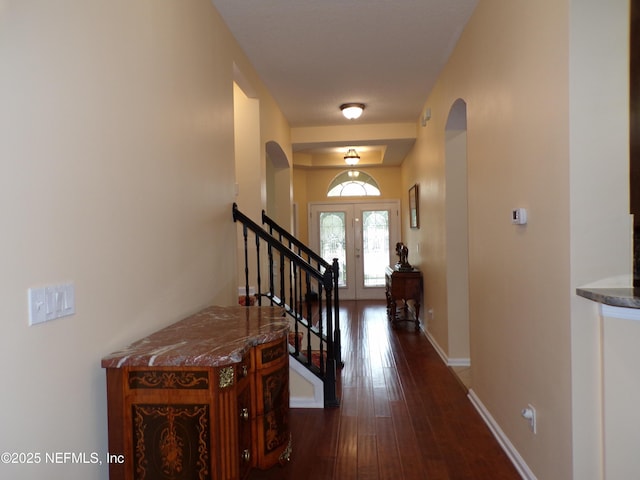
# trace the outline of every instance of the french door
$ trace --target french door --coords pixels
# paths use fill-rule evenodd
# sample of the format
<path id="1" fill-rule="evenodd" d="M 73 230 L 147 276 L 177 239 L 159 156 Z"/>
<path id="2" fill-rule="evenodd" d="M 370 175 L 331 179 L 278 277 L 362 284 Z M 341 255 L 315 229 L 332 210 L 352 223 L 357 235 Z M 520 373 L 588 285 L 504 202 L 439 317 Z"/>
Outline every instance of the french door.
<path id="1" fill-rule="evenodd" d="M 400 237 L 399 212 L 400 204 L 398 200 L 385 202 L 310 204 L 309 236 L 311 247 L 327 261 L 331 262 L 338 257 L 340 268 L 339 282 L 341 299 L 385 299 L 384 289 L 385 285 L 384 270 L 386 266 L 394 262 L 395 246 Z"/>

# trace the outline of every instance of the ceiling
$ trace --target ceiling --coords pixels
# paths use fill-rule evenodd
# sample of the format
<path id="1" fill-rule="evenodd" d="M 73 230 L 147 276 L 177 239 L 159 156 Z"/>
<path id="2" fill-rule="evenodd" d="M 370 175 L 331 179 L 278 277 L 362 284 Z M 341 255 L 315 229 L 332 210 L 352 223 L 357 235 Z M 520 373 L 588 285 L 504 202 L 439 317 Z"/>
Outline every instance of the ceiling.
<path id="1" fill-rule="evenodd" d="M 398 165 L 416 140 L 414 131 L 411 138 L 363 133 L 363 125 L 384 124 L 418 124 L 427 97 L 456 43 L 478 0 L 211 0 L 218 10 L 292 127 L 294 157 L 299 153 L 310 161 L 309 166 L 318 166 L 336 163 L 344 165 L 342 157 L 349 146 L 357 148 L 362 164 Z M 339 106 L 351 102 L 365 103 L 366 107 L 361 119 L 348 121 L 342 117 Z M 338 135 L 325 128 L 327 136 L 318 135 L 319 127 L 343 127 Z M 305 141 L 304 136 L 314 129 L 313 141 Z M 366 160 L 368 150 L 381 152 Z"/>

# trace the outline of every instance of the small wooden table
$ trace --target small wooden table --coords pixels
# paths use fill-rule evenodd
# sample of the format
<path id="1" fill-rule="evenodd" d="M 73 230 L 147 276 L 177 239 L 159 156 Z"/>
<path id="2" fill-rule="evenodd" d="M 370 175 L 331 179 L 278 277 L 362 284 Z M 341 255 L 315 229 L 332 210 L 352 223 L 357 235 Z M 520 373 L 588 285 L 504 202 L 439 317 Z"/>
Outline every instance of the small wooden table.
<path id="1" fill-rule="evenodd" d="M 387 307 L 387 313 L 390 321 L 394 323 L 406 321 L 415 322 L 415 327 L 418 331 L 420 323 L 419 319 L 420 305 L 420 301 L 422 293 L 422 274 L 418 269 L 402 270 L 394 266 L 387 266 L 385 270 L 385 280 Z M 408 301 L 412 301 L 413 305 L 414 314 L 413 319 L 410 314 Z M 402 308 L 398 311 L 398 303 L 402 301 Z"/>

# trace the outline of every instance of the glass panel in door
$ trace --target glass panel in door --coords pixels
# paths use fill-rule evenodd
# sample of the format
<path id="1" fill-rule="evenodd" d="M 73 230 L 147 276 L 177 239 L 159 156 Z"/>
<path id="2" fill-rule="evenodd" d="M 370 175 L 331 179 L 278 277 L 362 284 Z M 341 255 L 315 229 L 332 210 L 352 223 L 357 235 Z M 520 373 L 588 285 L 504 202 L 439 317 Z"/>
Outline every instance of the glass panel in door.
<path id="1" fill-rule="evenodd" d="M 389 263 L 389 210 L 377 210 L 375 211 L 362 211 L 362 238 L 363 272 L 363 287 L 384 287 L 385 283 L 385 268 Z"/>
<path id="2" fill-rule="evenodd" d="M 324 211 L 319 214 L 320 255 L 320 256 L 330 263 L 337 257 L 339 264 L 339 286 L 346 287 L 346 274 L 347 270 L 346 257 L 346 213 L 341 211 L 329 212 Z"/>
<path id="3" fill-rule="evenodd" d="M 381 203 L 354 204 L 355 227 L 355 246 L 356 290 L 355 294 L 357 299 L 385 299 L 385 269 L 392 261 L 391 257 L 392 247 L 399 240 L 399 227 L 398 222 L 399 206 L 397 202 L 379 202 Z"/>
<path id="4" fill-rule="evenodd" d="M 399 202 L 390 202 L 351 204 L 312 204 L 310 210 L 310 246 L 329 262 L 338 257 L 340 269 L 339 284 L 341 288 L 340 294 L 342 299 L 384 299 L 384 268 L 391 263 L 391 248 L 399 239 L 399 226 L 398 222 Z"/>

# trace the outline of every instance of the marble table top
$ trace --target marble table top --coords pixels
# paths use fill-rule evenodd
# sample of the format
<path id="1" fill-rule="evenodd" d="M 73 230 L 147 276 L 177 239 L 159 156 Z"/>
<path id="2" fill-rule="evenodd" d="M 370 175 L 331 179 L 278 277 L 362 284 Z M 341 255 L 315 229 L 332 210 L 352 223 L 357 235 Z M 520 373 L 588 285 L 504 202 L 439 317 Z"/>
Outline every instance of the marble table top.
<path id="1" fill-rule="evenodd" d="M 223 366 L 241 362 L 247 351 L 252 347 L 286 337 L 289 329 L 289 324 L 281 307 L 212 306 L 137 341 L 126 347 L 107 356 L 102 359 L 102 368 L 120 368 L 126 366 Z"/>
<path id="2" fill-rule="evenodd" d="M 580 288 L 575 292 L 580 296 L 606 305 L 629 308 L 640 308 L 640 294 L 639 289 L 629 288 Z"/>

